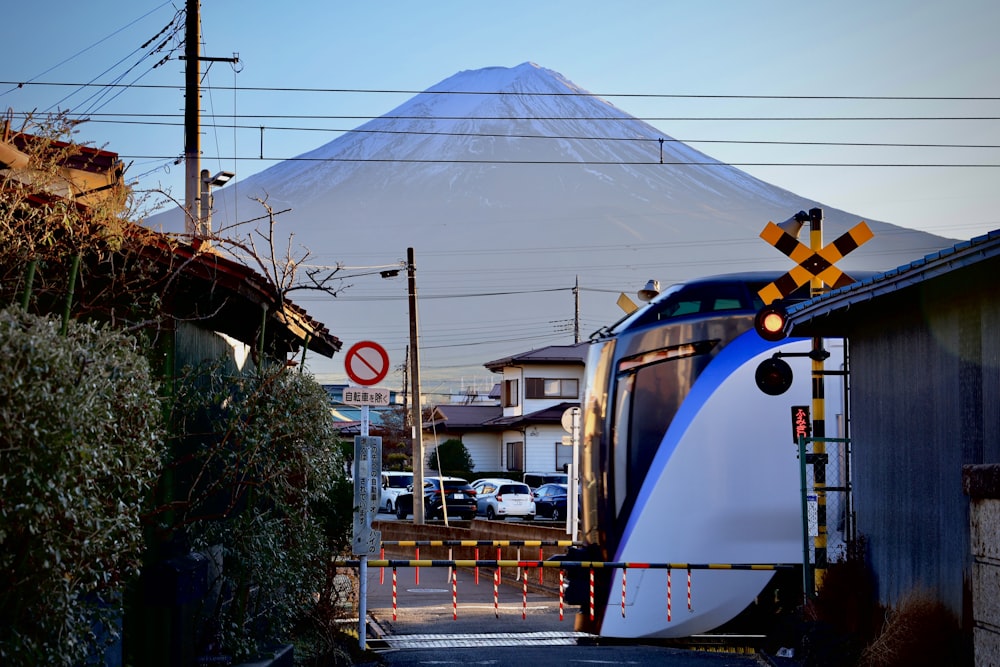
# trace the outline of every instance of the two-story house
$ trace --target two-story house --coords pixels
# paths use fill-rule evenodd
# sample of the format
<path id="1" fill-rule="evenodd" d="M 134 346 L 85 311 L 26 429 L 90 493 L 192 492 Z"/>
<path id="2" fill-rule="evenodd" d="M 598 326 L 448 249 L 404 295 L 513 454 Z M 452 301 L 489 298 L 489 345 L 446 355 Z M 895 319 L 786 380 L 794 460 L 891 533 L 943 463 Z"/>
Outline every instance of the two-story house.
<path id="1" fill-rule="evenodd" d="M 431 418 L 424 426 L 425 449 L 429 452 L 439 443 L 449 439 L 460 439 L 466 446 L 478 471 L 505 471 L 517 479 L 525 471 L 563 471 L 565 465 L 571 463 L 573 448 L 562 443 L 566 432 L 560 423 L 566 409 L 579 406 L 582 396 L 586 356 L 589 343 L 550 346 L 488 362 L 486 368 L 503 376 L 498 388 L 499 405 L 491 406 L 471 405 L 436 405 Z"/>

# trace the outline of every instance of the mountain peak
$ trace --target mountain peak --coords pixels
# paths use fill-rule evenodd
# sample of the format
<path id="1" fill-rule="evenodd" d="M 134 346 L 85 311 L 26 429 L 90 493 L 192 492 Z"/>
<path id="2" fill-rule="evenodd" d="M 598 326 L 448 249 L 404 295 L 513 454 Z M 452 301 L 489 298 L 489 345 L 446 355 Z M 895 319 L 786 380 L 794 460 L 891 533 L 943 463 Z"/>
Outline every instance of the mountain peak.
<path id="1" fill-rule="evenodd" d="M 558 73 L 528 62 L 510 68 L 494 67 L 458 72 L 382 115 L 305 154 L 216 191 L 215 229 L 236 224 L 229 214 L 238 210 L 243 220 L 260 215 L 245 204 L 247 197 L 266 197 L 274 209 L 292 209 L 280 216 L 277 233 L 294 237 L 294 247 L 309 249 L 309 264 L 375 266 L 396 262 L 408 246 L 416 249 L 420 270 L 422 350 L 424 379 L 475 375 L 487 361 L 544 345 L 572 342 L 572 336 L 554 331 L 574 316 L 570 286 L 581 283 L 580 330 L 584 335 L 620 318 L 616 299 L 620 292 L 632 294 L 652 277 L 666 285 L 695 277 L 732 271 L 791 269 L 790 260 L 757 236 L 768 221 L 784 220 L 797 211 L 823 207 L 825 238 L 834 240 L 865 217 L 823 206 L 710 158 L 574 84 Z M 394 365 L 402 363 L 407 343 L 406 291 L 376 277 L 355 279 L 340 298 L 308 299 L 301 305 L 345 342 L 375 337 L 388 347 Z M 839 263 L 842 269 L 888 270 L 951 244 L 946 239 L 866 219 L 876 237 Z M 149 223 L 168 229 L 183 228 L 182 217 L 176 212 L 154 217 Z M 316 372 L 339 372 L 340 363 L 319 361 Z"/>
<path id="2" fill-rule="evenodd" d="M 425 93 L 449 92 L 472 93 L 481 92 L 493 95 L 500 93 L 588 93 L 555 71 L 542 67 L 532 62 L 525 62 L 513 67 L 489 67 L 473 70 L 463 70 L 428 88 Z"/>

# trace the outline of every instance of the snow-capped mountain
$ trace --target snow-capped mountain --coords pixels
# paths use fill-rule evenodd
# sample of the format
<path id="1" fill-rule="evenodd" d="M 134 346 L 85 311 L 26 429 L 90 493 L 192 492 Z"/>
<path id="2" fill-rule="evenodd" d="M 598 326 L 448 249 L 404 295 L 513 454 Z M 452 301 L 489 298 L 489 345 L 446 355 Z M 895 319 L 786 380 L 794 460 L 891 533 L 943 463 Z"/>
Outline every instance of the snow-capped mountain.
<path id="1" fill-rule="evenodd" d="M 322 146 L 215 192 L 214 230 L 224 230 L 237 221 L 260 217 L 263 210 L 253 199 L 264 199 L 278 214 L 279 255 L 290 235 L 293 257 L 310 251 L 304 265 L 344 265 L 345 288 L 337 298 L 296 291 L 289 296 L 349 345 L 364 338 L 384 343 L 394 365 L 403 365 L 409 332 L 405 273 L 393 282 L 380 279 L 379 270 L 405 259 L 407 247 L 414 248 L 419 310 L 421 371 L 426 388 L 449 379 L 487 376 L 483 363 L 544 345 L 573 343 L 572 322 L 577 318 L 582 337 L 622 315 L 615 302 L 621 291 L 631 296 L 651 278 L 665 285 L 696 276 L 739 270 L 789 270 L 791 261 L 757 237 L 766 224 L 815 207 L 824 209 L 824 238 L 827 243 L 865 219 L 876 237 L 837 264 L 845 270 L 887 270 L 954 243 L 950 240 L 833 209 L 764 182 L 689 147 L 550 70 L 526 62 L 513 68 L 494 67 L 457 73 L 393 109 Z M 323 379 L 343 379 L 342 360 L 311 360 L 309 368 Z M 182 228 L 179 211 L 153 216 L 148 224 L 168 231 Z M 579 317 L 572 288 L 579 281 Z M 402 376 L 390 376 L 386 383 L 398 387 Z"/>

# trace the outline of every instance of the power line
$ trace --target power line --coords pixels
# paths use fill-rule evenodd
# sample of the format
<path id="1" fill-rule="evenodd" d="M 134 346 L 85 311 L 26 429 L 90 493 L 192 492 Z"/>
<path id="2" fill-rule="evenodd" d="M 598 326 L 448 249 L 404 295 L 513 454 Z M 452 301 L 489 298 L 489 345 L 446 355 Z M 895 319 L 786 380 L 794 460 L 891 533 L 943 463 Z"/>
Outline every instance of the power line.
<path id="1" fill-rule="evenodd" d="M 435 95 L 484 96 L 599 98 L 699 99 L 754 100 L 775 100 L 786 101 L 795 100 L 818 101 L 1000 101 L 1000 97 L 994 96 L 896 96 L 880 95 L 876 96 L 826 95 L 696 94 L 672 93 L 596 93 L 584 91 L 545 92 L 541 91 L 488 91 L 377 89 L 243 86 L 213 86 L 203 88 L 224 91 L 259 92 L 354 94 Z M 90 86 L 125 87 L 155 89 L 178 89 L 184 86 L 160 84 L 115 84 L 52 82 L 33 81 L 0 81 L 0 85 L 31 86 Z"/>
<path id="2" fill-rule="evenodd" d="M 464 115 L 460 116 L 387 115 L 267 114 L 238 114 L 236 118 L 245 119 L 265 118 L 313 120 L 366 120 L 502 121 L 517 122 L 546 121 L 644 122 L 648 121 L 693 122 L 793 122 L 797 121 L 810 122 L 891 122 L 912 121 L 916 122 L 933 121 L 1000 121 L 1000 116 L 987 115 L 973 116 L 946 116 L 942 115 L 910 116 L 648 116 L 620 115 L 578 116 L 495 116 Z M 135 113 L 114 115 L 141 118 L 179 118 L 179 114 L 151 114 Z M 265 129 L 313 129 L 309 128 L 269 128 L 265 125 Z M 259 129 L 259 125 L 242 127 L 242 129 Z M 24 112 L 15 112 L 15 116 L 28 117 Z M 124 124 L 128 121 L 93 121 L 98 122 L 116 122 Z M 87 120 L 90 116 L 82 114 L 80 120 Z M 233 127 L 228 125 L 220 125 L 223 129 Z M 160 125 L 174 125 L 165 121 Z M 356 131 L 352 130 L 330 130 L 332 131 Z"/>
<path id="3" fill-rule="evenodd" d="M 661 137 L 621 137 L 582 135 L 501 134 L 495 133 L 374 129 L 244 125 L 216 123 L 202 123 L 203 128 L 252 130 L 325 132 L 349 134 L 378 134 L 412 136 L 437 136 L 479 138 L 503 138 L 616 142 L 656 142 L 686 144 L 780 145 L 795 146 L 868 147 L 907 148 L 994 149 L 1000 148 L 999 144 L 961 144 L 927 143 L 824 141 L 709 139 Z M 176 127 L 183 127 L 183 122 L 169 122 L 151 123 L 147 121 L 112 120 L 94 119 L 94 116 L 130 116 L 127 114 L 87 114 L 87 122 L 123 125 L 158 125 Z M 163 114 L 135 114 L 141 117 L 163 117 Z M 239 115 L 238 118 L 271 117 L 276 116 L 249 116 Z M 976 120 L 990 120 L 977 116 Z M 180 114 L 169 116 L 180 118 Z"/>
<path id="4" fill-rule="evenodd" d="M 851 168 L 871 167 L 892 168 L 998 168 L 1000 164 L 927 162 L 915 163 L 889 162 L 758 162 L 743 161 L 725 162 L 715 160 L 668 160 L 660 161 L 653 159 L 646 161 L 622 160 L 503 160 L 469 159 L 397 158 L 313 157 L 297 156 L 293 157 L 266 157 L 264 161 L 333 163 L 414 164 L 506 165 L 518 166 L 531 165 L 626 166 L 660 166 L 739 167 L 806 167 Z M 156 155 L 135 155 L 122 153 L 118 157 L 131 159 L 169 160 L 176 156 Z M 206 156 L 206 159 L 230 161 L 262 161 L 260 157 Z"/>

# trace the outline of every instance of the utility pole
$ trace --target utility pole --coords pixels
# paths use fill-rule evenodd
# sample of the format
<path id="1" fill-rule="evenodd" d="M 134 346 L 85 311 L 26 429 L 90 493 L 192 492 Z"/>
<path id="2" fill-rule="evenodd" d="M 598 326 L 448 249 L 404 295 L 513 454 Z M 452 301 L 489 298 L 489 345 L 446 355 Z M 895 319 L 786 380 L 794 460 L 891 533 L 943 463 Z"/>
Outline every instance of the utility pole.
<path id="1" fill-rule="evenodd" d="M 418 314 L 417 309 L 417 292 L 415 276 L 414 248 L 407 249 L 408 294 L 409 308 L 410 350 L 409 354 L 411 371 L 410 376 L 412 385 L 411 398 L 411 422 L 413 450 L 413 523 L 419 525 L 424 523 L 423 487 L 424 483 L 424 456 L 422 434 L 421 396 L 419 378 Z"/>
<path id="2" fill-rule="evenodd" d="M 200 31 L 200 0 L 186 0 L 185 69 L 185 203 L 184 211 L 185 221 L 185 231 L 193 240 L 200 220 L 200 208 L 199 201 L 201 189 L 200 182 L 200 68 L 199 49 L 201 40 Z"/>
<path id="3" fill-rule="evenodd" d="M 221 172 L 213 177 L 200 168 L 201 144 L 200 115 L 200 98 L 201 62 L 238 62 L 238 57 L 224 58 L 200 56 L 200 0 L 186 0 L 185 50 L 184 54 L 185 66 L 185 204 L 184 208 L 185 232 L 192 240 L 196 238 L 204 239 L 211 236 L 211 202 L 210 187 L 223 185 L 235 175 L 231 172 Z"/>
<path id="4" fill-rule="evenodd" d="M 574 288 L 573 289 L 575 306 L 574 311 L 574 343 L 580 343 L 580 299 L 579 278 L 577 274 Z"/>

